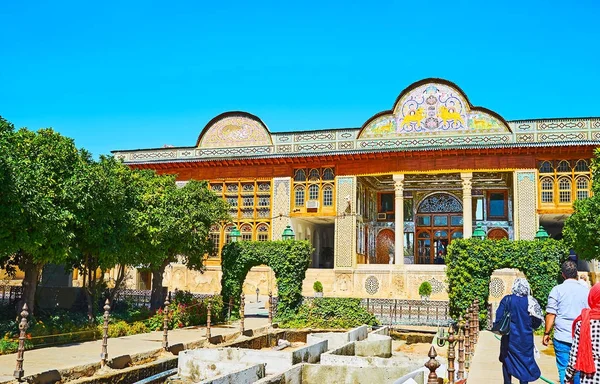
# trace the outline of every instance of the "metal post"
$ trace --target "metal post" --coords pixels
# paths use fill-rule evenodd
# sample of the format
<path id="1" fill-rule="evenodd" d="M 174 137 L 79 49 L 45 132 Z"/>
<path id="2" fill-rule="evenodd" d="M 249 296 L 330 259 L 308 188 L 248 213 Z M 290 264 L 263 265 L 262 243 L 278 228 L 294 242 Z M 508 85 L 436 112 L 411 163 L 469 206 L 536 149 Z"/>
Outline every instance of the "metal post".
<path id="1" fill-rule="evenodd" d="M 477 323 L 476 316 L 475 301 L 474 301 L 471 306 L 471 354 L 473 355 L 477 341 L 477 332 L 476 321 Z"/>
<path id="2" fill-rule="evenodd" d="M 164 303 L 163 314 L 163 338 L 162 347 L 165 352 L 168 351 L 168 345 L 169 347 L 168 340 L 168 317 L 169 307 L 170 303 L 168 298 Z"/>
<path id="3" fill-rule="evenodd" d="M 209 298 L 209 300 L 207 306 L 207 319 L 206 336 L 207 340 L 211 338 L 211 315 L 212 303 Z"/>
<path id="4" fill-rule="evenodd" d="M 19 326 L 20 333 L 19 336 L 19 341 L 17 358 L 16 363 L 16 368 L 14 372 L 14 376 L 18 381 L 22 381 L 24 374 L 23 364 L 24 358 L 25 343 L 26 335 L 26 331 L 28 327 L 28 323 L 27 318 L 29 314 L 27 304 L 25 303 L 20 314 L 21 320 Z"/>
<path id="5" fill-rule="evenodd" d="M 479 314 L 480 308 L 480 304 L 479 299 L 475 299 L 475 331 L 476 329 L 475 337 L 475 341 L 477 344 L 478 340 L 480 331 L 480 318 Z"/>
<path id="6" fill-rule="evenodd" d="M 448 384 L 454 384 L 455 380 L 455 350 L 456 338 L 454 335 L 454 328 L 451 324 L 448 331 L 449 334 L 447 338 L 448 344 L 448 365 L 447 369 L 448 375 Z"/>
<path id="7" fill-rule="evenodd" d="M 469 369 L 470 353 L 471 349 L 470 336 L 470 308 L 468 308 L 465 317 L 465 344 L 464 342 L 465 350 L 465 367 L 467 371 Z"/>
<path id="8" fill-rule="evenodd" d="M 436 360 L 437 354 L 434 347 L 432 346 L 428 354 L 430 360 L 425 363 L 424 365 L 430 372 L 428 376 L 428 379 L 427 384 L 437 384 L 439 383 L 437 375 L 435 371 L 440 365 L 440 363 Z"/>
<path id="9" fill-rule="evenodd" d="M 233 304 L 233 297 L 230 297 L 229 299 L 228 316 L 228 323 L 230 320 L 231 316 L 231 312 Z"/>
<path id="10" fill-rule="evenodd" d="M 269 326 L 272 326 L 273 314 L 273 299 L 272 292 L 273 291 L 269 290 L 269 310 L 268 314 Z"/>
<path id="11" fill-rule="evenodd" d="M 463 321 L 461 316 L 458 325 L 458 368 L 457 379 L 460 380 L 464 378 L 465 366 L 464 368 L 465 362 L 465 355 L 464 342 L 465 340 L 463 330 Z"/>
<path id="12" fill-rule="evenodd" d="M 103 308 L 104 312 L 103 319 L 104 317 L 103 332 L 102 346 L 101 359 L 101 367 L 104 367 L 106 365 L 108 358 L 107 346 L 108 332 L 108 326 L 110 314 L 110 304 L 108 299 L 106 299 L 105 304 Z"/>
<path id="13" fill-rule="evenodd" d="M 243 333 L 245 329 L 244 328 L 244 314 L 245 300 L 245 296 L 243 292 L 241 293 L 240 314 L 240 322 L 241 332 Z"/>

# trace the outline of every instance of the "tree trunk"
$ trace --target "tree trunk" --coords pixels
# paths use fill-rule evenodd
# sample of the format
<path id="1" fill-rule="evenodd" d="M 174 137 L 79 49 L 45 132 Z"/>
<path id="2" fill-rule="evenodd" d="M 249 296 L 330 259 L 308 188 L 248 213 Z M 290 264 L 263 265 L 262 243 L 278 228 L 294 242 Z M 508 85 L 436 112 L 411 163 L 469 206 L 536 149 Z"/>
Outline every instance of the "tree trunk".
<path id="1" fill-rule="evenodd" d="M 117 278 L 115 281 L 115 285 L 113 289 L 109 290 L 109 300 L 111 304 L 112 304 L 119 291 L 120 291 L 122 287 L 121 286 L 126 277 L 125 270 L 125 265 L 120 265 L 116 268 L 119 268 Z"/>
<path id="2" fill-rule="evenodd" d="M 22 283 L 23 289 L 23 293 L 22 298 L 17 309 L 17 313 L 20 313 L 24 304 L 27 303 L 28 311 L 30 316 L 34 314 L 35 308 L 35 297 L 37 286 L 39 280 L 42 264 L 33 263 L 32 261 L 28 261 L 23 264 L 24 270 L 24 278 Z"/>
<path id="3" fill-rule="evenodd" d="M 88 320 L 89 324 L 93 324 L 95 320 L 94 317 L 95 295 L 94 295 L 96 279 L 96 269 L 94 261 L 93 263 L 94 258 L 86 254 L 85 261 L 83 268 L 84 268 L 84 292 L 86 296 Z M 86 283 L 86 274 L 87 276 L 87 286 Z"/>
<path id="4" fill-rule="evenodd" d="M 152 270 L 152 278 L 151 305 L 150 310 L 155 311 L 162 307 L 166 298 L 164 294 L 163 284 L 162 286 L 164 272 L 166 268 L 169 264 L 169 260 L 165 260 L 161 266 L 156 269 Z"/>

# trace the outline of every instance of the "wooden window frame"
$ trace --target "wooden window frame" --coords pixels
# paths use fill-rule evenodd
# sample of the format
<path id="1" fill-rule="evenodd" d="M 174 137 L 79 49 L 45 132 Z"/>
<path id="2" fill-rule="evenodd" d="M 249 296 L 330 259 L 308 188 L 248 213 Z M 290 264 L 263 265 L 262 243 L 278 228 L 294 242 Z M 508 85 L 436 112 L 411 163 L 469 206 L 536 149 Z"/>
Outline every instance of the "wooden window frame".
<path id="1" fill-rule="evenodd" d="M 486 191 L 486 202 L 487 216 L 488 220 L 497 220 L 504 221 L 508 219 L 508 190 L 496 190 L 492 189 Z M 493 216 L 491 210 L 491 194 L 503 194 L 504 212 L 504 216 Z"/>

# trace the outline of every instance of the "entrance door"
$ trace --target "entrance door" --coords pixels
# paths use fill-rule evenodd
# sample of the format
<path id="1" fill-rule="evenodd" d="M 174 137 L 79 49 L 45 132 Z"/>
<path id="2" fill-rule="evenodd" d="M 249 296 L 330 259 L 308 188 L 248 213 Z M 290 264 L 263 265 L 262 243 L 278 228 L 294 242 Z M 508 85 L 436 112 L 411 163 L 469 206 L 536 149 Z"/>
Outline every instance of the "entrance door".
<path id="1" fill-rule="evenodd" d="M 393 231 L 389 229 L 383 229 L 377 234 L 376 245 L 376 264 L 386 264 L 390 263 L 390 255 L 394 255 L 394 242 L 395 240 Z"/>
<path id="2" fill-rule="evenodd" d="M 426 198 L 421 202 L 417 211 L 416 226 L 417 240 L 415 250 L 416 259 L 418 264 L 443 264 L 447 249 L 452 240 L 458 238 L 462 238 L 462 227 L 463 223 L 462 210 L 462 204 L 453 196 L 446 193 L 436 193 Z"/>

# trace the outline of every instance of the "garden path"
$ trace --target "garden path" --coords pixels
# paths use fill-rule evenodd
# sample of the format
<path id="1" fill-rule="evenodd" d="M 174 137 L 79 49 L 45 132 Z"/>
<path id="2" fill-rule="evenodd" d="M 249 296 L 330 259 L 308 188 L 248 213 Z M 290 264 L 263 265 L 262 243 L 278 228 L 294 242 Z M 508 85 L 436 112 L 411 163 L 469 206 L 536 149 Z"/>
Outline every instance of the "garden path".
<path id="1" fill-rule="evenodd" d="M 101 340 L 38 349 L 25 352 L 24 361 L 24 371 L 27 376 L 55 369 L 67 369 L 83 365 L 98 363 L 100 359 L 101 345 Z M 127 354 L 133 354 L 153 351 L 162 348 L 162 331 L 108 339 L 108 350 L 109 358 Z M 203 326 L 198 328 L 178 329 L 169 331 L 169 345 L 181 343 L 193 343 L 205 339 L 206 330 Z M 16 362 L 16 354 L 0 355 L 0 383 L 12 380 Z M 231 326 L 217 326 L 211 328 L 211 336 L 226 335 L 237 332 L 239 328 L 235 324 Z M 246 318 L 245 323 L 245 329 L 256 329 L 267 325 L 269 321 L 265 318 Z"/>
<path id="2" fill-rule="evenodd" d="M 500 341 L 496 339 L 494 334 L 488 331 L 482 331 L 476 347 L 468 378 L 469 383 L 503 384 L 502 370 L 502 366 L 498 359 L 500 347 Z M 554 383 L 558 382 L 558 374 L 555 361 L 555 356 L 551 345 L 547 347 L 543 346 L 541 342 L 541 336 L 535 336 L 535 345 L 540 351 L 540 357 L 537 361 L 542 373 L 542 376 Z M 546 383 L 541 378 L 533 383 Z M 519 382 L 514 377 L 512 382 Z"/>

